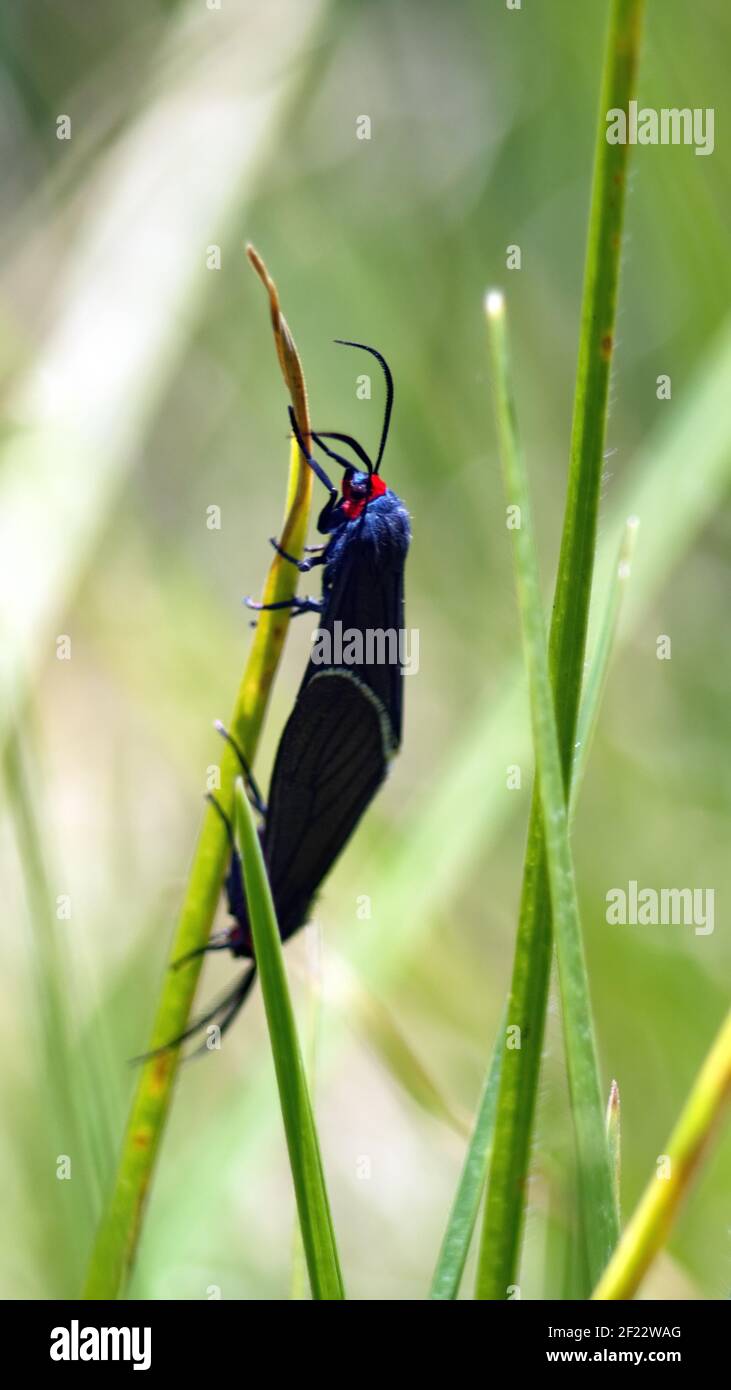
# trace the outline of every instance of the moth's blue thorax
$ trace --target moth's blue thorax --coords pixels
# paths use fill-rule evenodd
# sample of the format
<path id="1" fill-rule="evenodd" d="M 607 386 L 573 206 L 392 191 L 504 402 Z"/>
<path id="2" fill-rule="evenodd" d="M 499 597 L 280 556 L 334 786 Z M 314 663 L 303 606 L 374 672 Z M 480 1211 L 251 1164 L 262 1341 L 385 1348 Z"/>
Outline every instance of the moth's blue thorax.
<path id="1" fill-rule="evenodd" d="M 374 564 L 380 567 L 392 564 L 403 565 L 411 537 L 410 522 L 408 512 L 397 495 L 387 488 L 379 495 L 371 498 L 354 519 L 346 518 L 333 533 L 327 552 L 327 569 L 330 580 L 348 555 L 354 564 L 357 553 L 363 561 L 369 554 Z"/>

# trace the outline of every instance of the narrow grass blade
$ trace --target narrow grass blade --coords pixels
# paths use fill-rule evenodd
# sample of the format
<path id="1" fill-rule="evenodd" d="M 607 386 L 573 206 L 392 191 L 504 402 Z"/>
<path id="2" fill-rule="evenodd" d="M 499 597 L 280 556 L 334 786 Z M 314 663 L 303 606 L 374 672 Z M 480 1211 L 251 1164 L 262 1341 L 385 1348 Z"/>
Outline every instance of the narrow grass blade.
<path id="1" fill-rule="evenodd" d="M 457 1298 L 488 1169 L 492 1143 L 507 1013 L 506 1009 L 489 1065 L 477 1116 L 455 1198 L 449 1217 L 429 1296 L 438 1299 Z M 629 579 L 638 523 L 634 516 L 627 521 L 620 546 L 612 582 L 608 591 L 583 695 L 578 726 L 579 735 L 573 764 L 571 814 L 585 768 L 605 685 L 625 590 Z"/>
<path id="2" fill-rule="evenodd" d="M 237 780 L 235 792 L 235 828 L 238 847 L 242 858 L 248 911 L 276 1075 L 302 1236 L 314 1300 L 340 1300 L 345 1298 L 318 1142 L 301 1051 L 299 1045 L 288 986 L 279 931 L 256 824 L 241 780 Z"/>
<path id="3" fill-rule="evenodd" d="M 731 1012 L 729 1012 L 698 1076 L 665 1150 L 663 1170 L 651 1180 L 592 1296 L 596 1300 L 624 1300 L 632 1298 L 653 1259 L 667 1239 L 674 1217 L 694 1178 L 731 1094 Z"/>
<path id="4" fill-rule="evenodd" d="M 597 722 L 624 599 L 631 573 L 633 557 L 639 524 L 638 517 L 632 516 L 626 522 L 592 654 L 585 679 L 577 727 L 571 778 L 569 814 L 573 818 Z"/>
<path id="5" fill-rule="evenodd" d="M 171 1100 L 180 1055 L 177 1046 L 154 1055 L 142 1066 L 127 1125 L 115 1185 L 102 1218 L 91 1257 L 84 1295 L 91 1299 L 115 1298 L 122 1290 L 138 1245 L 142 1213 Z M 193 954 L 205 945 L 212 926 L 229 851 L 225 826 L 213 807 L 207 808 L 170 954 L 171 963 L 188 955 L 189 961 L 179 969 L 166 971 L 149 1045 L 151 1054 L 181 1035 L 187 1027 L 203 957 Z M 288 614 L 278 611 L 261 613 L 229 726 L 250 762 L 253 757 L 288 626 Z M 308 438 L 310 426 L 302 368 L 274 286 L 256 253 L 252 260 L 268 291 L 277 353 L 303 435 Z M 304 547 L 312 486 L 312 472 L 301 459 L 296 441 L 292 441 L 286 511 L 280 545 L 289 553 L 300 557 Z M 264 588 L 265 603 L 292 597 L 298 571 L 275 553 Z M 231 813 L 237 761 L 227 742 L 221 756 L 221 786 L 217 798 L 227 814 Z"/>
<path id="6" fill-rule="evenodd" d="M 560 756 L 564 782 L 569 784 L 582 680 L 593 570 L 624 211 L 628 146 L 606 144 L 606 112 L 618 106 L 625 110 L 635 90 L 644 0 L 612 0 L 599 110 L 566 507 L 550 638 L 550 668 L 553 685 Z M 502 1300 L 516 1283 L 530 1147 L 552 958 L 551 905 L 539 792 L 535 788 L 532 803 L 510 998 L 510 1023 L 520 1027 L 524 1046 L 506 1054 L 502 1071 L 487 1199 L 478 1296 Z"/>
<path id="7" fill-rule="evenodd" d="M 606 1115 L 606 1127 L 614 1184 L 615 1203 L 619 1222 L 621 1182 L 621 1113 L 619 1088 L 617 1083 L 615 1079 L 611 1083 Z"/>
<path id="8" fill-rule="evenodd" d="M 430 1298 L 437 1300 L 452 1300 L 457 1298 L 478 1214 L 490 1158 L 500 1073 L 505 1042 L 505 1028 L 507 1016 L 505 1011 L 501 1021 L 479 1103 L 475 1122 L 431 1285 Z"/>
<path id="9" fill-rule="evenodd" d="M 617 1241 L 618 1231 L 612 1179 L 575 883 L 568 834 L 568 816 L 548 661 L 539 575 L 531 520 L 527 477 L 520 447 L 510 381 L 503 295 L 492 293 L 487 300 L 499 439 L 507 502 L 517 508 L 518 524 L 512 528 L 520 616 L 529 686 L 531 715 L 560 982 L 567 1065 L 590 1274 L 593 1282 Z M 477 1292 L 483 1296 L 484 1276 L 482 1259 Z"/>
<path id="10" fill-rule="evenodd" d="M 488 1069 L 477 1117 L 440 1252 L 430 1294 L 432 1298 L 457 1298 L 489 1165 L 507 1015 L 506 1010 Z M 573 764 L 569 816 L 573 816 L 598 717 L 624 598 L 630 576 L 638 525 L 637 517 L 630 517 L 627 521 L 600 621 L 583 693 L 577 731 L 577 741 Z M 610 1128 L 608 1114 L 608 1134 L 615 1175 L 616 1206 L 619 1213 L 619 1123 L 617 1090 L 616 1128 Z"/>
<path id="11" fill-rule="evenodd" d="M 311 922 L 304 927 L 307 964 L 307 992 L 303 1050 L 305 1059 L 306 1073 L 313 1107 L 316 1103 L 317 1061 L 323 998 L 322 933 L 319 923 Z M 304 1301 L 309 1298 L 310 1290 L 307 1266 L 299 1219 L 296 1215 L 293 1228 L 290 1297 L 291 1301 Z"/>

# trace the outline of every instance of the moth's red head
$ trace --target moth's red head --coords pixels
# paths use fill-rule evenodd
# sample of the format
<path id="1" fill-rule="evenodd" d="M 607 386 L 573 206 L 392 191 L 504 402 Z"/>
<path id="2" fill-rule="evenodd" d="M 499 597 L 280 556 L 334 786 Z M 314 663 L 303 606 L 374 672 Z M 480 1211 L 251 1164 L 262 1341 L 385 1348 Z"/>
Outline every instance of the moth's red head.
<path id="1" fill-rule="evenodd" d="M 384 494 L 387 489 L 386 483 L 375 473 L 368 474 L 359 472 L 344 476 L 342 486 L 342 511 L 350 521 L 361 515 L 367 501 Z"/>

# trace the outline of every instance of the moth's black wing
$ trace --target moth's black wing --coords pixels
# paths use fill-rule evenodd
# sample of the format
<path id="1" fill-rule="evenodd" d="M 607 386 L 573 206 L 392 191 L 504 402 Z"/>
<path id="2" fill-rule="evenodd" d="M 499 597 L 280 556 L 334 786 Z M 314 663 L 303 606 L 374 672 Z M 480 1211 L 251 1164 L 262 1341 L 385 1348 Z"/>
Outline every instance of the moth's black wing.
<path id="1" fill-rule="evenodd" d="M 343 640 L 345 669 L 370 690 L 387 714 L 391 730 L 391 752 L 395 752 L 401 741 L 403 701 L 403 676 L 399 656 L 400 635 L 404 628 L 404 566 L 410 538 L 408 514 L 398 498 L 390 492 L 371 503 L 358 520 L 350 523 L 335 539 L 329 569 L 330 584 L 319 625 L 319 633 L 328 632 L 332 640 L 337 630 Z M 348 631 L 362 634 L 364 661 L 355 663 L 347 657 Z M 302 691 L 323 667 L 313 658 L 318 649 L 316 643 L 302 682 Z"/>
<path id="2" fill-rule="evenodd" d="M 386 775 L 390 746 L 390 725 L 384 710 L 373 693 L 348 671 L 320 668 L 300 691 L 281 738 L 272 775 L 263 847 L 282 939 L 286 939 L 304 923 L 313 896 L 337 858 Z"/>
<path id="3" fill-rule="evenodd" d="M 333 593 L 320 619 L 319 633 L 327 632 L 331 635 L 330 659 L 335 660 L 335 632 L 339 633 L 345 653 L 346 665 L 337 668 L 348 672 L 369 689 L 387 714 L 390 730 L 390 752 L 395 752 L 401 741 L 403 710 L 403 679 L 398 650 L 399 634 L 403 626 L 403 569 L 376 569 L 357 562 L 357 558 L 348 556 Z M 360 634 L 363 645 L 363 662 L 347 658 L 348 632 Z M 324 668 L 312 655 L 308 662 L 301 687 L 302 691 Z M 374 657 L 382 650 L 387 659 L 369 660 L 365 642 L 371 642 Z M 313 653 L 319 649 L 316 640 Z"/>

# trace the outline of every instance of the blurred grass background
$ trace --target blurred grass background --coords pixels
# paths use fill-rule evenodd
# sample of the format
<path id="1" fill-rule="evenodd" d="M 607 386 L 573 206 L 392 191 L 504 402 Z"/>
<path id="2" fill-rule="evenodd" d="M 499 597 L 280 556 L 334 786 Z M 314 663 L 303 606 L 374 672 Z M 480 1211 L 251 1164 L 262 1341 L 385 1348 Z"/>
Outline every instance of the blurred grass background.
<path id="1" fill-rule="evenodd" d="M 592 147 L 606 7 L 558 1 L 511 12 L 498 0 L 301 3 L 123 3 L 96 8 L 31 0 L 2 16 L 3 197 L 0 353 L 6 408 L 0 476 L 5 793 L 0 840 L 5 909 L 1 970 L 3 1297 L 75 1296 L 115 1157 L 133 1078 L 125 1060 L 143 1047 L 200 817 L 206 770 L 219 753 L 210 721 L 230 708 L 250 634 L 240 598 L 260 586 L 282 509 L 287 459 L 285 401 L 261 291 L 242 255 L 248 238 L 266 255 L 303 357 L 315 425 L 377 439 L 383 400 L 356 398 L 357 362 L 331 345 L 337 335 L 373 342 L 389 357 L 396 379 L 395 424 L 383 475 L 411 507 L 415 535 L 407 572 L 408 624 L 420 628 L 420 674 L 407 682 L 406 741 L 389 780 L 317 903 L 328 995 L 319 1026 L 318 1117 L 348 1295 L 389 1300 L 425 1296 L 461 1162 L 463 1138 L 409 1097 L 378 1031 L 349 1026 L 337 1001 L 342 955 L 383 1003 L 456 1114 L 474 1108 L 509 978 L 530 786 L 528 730 L 509 545 L 489 400 L 482 295 L 495 282 L 510 296 L 519 408 L 535 501 L 546 595 L 550 594 L 562 516 Z M 634 603 L 622 633 L 576 822 L 574 846 L 602 1068 L 621 1087 L 624 1212 L 629 1211 L 649 1174 L 728 1001 L 728 643 L 730 410 L 703 413 L 704 388 L 728 359 L 730 179 L 726 75 L 731 19 L 721 0 L 686 6 L 649 3 L 639 104 L 716 108 L 716 152 L 706 159 L 681 146 L 636 149 L 632 165 L 602 534 L 612 553 L 627 509 L 641 511 Z M 294 1206 L 258 994 L 218 1052 L 183 1069 L 131 1290 L 138 1297 L 278 1298 L 288 1291 Z M 562 1043 L 555 1009 L 549 1026 L 521 1284 L 524 1298 L 565 1290 L 573 1191 Z M 728 1296 L 728 1138 L 714 1152 L 645 1291 L 663 1297 Z M 704 937 L 683 926 L 608 928 L 604 894 L 633 878 L 645 886 L 714 887 L 717 929 Z M 309 647 L 308 621 L 292 628 L 257 768 L 263 785 Z M 696 413 L 686 465 L 699 499 L 692 516 L 662 465 L 684 413 Z M 305 935 L 286 950 L 303 1007 L 313 951 Z M 231 979 L 231 961 L 206 965 L 202 1002 Z M 662 585 L 643 575 L 643 551 L 661 557 Z M 506 791 L 505 767 L 523 765 L 522 791 Z M 672 661 L 656 660 L 657 634 L 672 636 Z M 656 400 L 658 374 L 671 374 L 672 401 Z M 506 246 L 518 243 L 523 269 L 505 270 Z M 71 661 L 56 660 L 57 635 L 71 636 Z M 73 121 L 70 141 L 55 138 L 60 113 Z M 58 895 L 71 895 L 71 919 L 56 918 Z M 71 1181 L 56 1178 L 60 1154 L 71 1156 Z M 206 268 L 208 246 L 221 246 L 221 270 Z M 361 114 L 372 118 L 371 140 L 355 138 Z M 207 529 L 208 506 L 221 507 L 221 530 Z M 360 894 L 371 896 L 371 920 L 357 916 Z"/>

